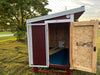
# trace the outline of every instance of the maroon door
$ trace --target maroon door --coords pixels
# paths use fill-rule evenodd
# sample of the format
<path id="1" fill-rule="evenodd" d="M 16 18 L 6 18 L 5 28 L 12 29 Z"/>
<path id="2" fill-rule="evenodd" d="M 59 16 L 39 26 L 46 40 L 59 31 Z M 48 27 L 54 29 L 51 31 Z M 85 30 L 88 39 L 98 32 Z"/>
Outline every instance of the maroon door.
<path id="1" fill-rule="evenodd" d="M 33 53 L 33 65 L 39 65 L 46 66 L 46 42 L 45 38 L 46 40 L 45 33 L 45 25 L 40 25 L 42 26 L 38 25 L 40 26 L 32 26 L 32 39 Z"/>

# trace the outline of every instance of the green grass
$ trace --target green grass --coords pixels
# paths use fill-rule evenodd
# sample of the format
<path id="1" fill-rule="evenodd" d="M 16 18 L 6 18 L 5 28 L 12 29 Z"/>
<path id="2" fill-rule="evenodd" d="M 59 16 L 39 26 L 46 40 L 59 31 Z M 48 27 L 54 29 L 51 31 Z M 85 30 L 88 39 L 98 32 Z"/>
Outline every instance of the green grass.
<path id="1" fill-rule="evenodd" d="M 8 40 L 12 39 L 16 39 L 15 38 L 14 36 L 6 36 L 4 37 L 0 37 L 0 41 Z"/>
<path id="2" fill-rule="evenodd" d="M 41 73 L 42 74 L 38 73 L 34 73 L 33 71 L 33 68 L 29 67 L 28 60 L 28 50 L 26 42 L 20 42 L 13 40 L 14 41 L 10 41 L 0 42 L 0 75 L 45 75 Z"/>
<path id="3" fill-rule="evenodd" d="M 98 43 L 100 43 L 100 31 L 99 29 L 98 38 Z"/>
<path id="4" fill-rule="evenodd" d="M 98 54 L 100 57 L 100 31 L 99 29 L 99 33 L 98 36 L 99 34 L 98 39 Z"/>
<path id="5" fill-rule="evenodd" d="M 28 62 L 28 50 L 26 44 L 21 42 L 15 41 L 6 41 L 8 42 L 4 42 L 0 43 L 0 75 L 36 75 L 35 72 L 34 74 L 31 67 L 29 67 Z M 38 73 L 37 75 L 40 75 Z"/>
<path id="6" fill-rule="evenodd" d="M 100 31 L 99 29 L 98 40 L 98 65 L 100 65 Z"/>
<path id="7" fill-rule="evenodd" d="M 0 32 L 0 35 L 8 34 L 12 34 L 12 32 Z"/>
<path id="8" fill-rule="evenodd" d="M 98 67 L 97 65 L 97 75 L 100 75 L 100 31 L 99 29 L 98 38 L 98 52 L 97 63 Z"/>
<path id="9" fill-rule="evenodd" d="M 5 37 L 0 37 L 0 41 L 4 41 L 14 39 L 16 38 L 13 36 L 3 36 Z M 0 32 L 0 35 L 11 34 L 13 33 L 11 32 Z"/>

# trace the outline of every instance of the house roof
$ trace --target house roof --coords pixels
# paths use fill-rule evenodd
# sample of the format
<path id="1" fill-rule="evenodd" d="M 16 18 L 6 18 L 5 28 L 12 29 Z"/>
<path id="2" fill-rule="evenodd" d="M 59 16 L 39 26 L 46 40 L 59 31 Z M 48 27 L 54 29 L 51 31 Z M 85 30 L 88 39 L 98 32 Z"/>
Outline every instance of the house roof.
<path id="1" fill-rule="evenodd" d="M 35 22 L 44 20 L 48 19 L 62 16 L 67 15 L 74 14 L 74 18 L 75 20 L 79 18 L 83 13 L 85 11 L 85 7 L 83 6 L 78 8 L 77 8 L 69 10 L 68 10 L 61 12 L 49 15 L 47 15 L 39 17 L 26 20 L 27 23 Z"/>

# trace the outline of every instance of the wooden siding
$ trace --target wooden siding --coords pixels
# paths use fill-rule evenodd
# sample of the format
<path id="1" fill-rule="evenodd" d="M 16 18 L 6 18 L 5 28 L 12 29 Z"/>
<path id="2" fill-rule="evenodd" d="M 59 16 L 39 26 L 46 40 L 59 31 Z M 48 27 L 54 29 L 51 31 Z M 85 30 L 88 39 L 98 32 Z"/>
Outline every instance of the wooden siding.
<path id="1" fill-rule="evenodd" d="M 38 23 L 44 23 L 44 21 L 51 20 L 58 20 L 65 19 L 69 19 L 71 18 L 67 18 L 65 14 L 64 16 L 57 17 L 44 20 L 31 23 L 31 24 Z"/>
<path id="2" fill-rule="evenodd" d="M 33 50 L 33 65 L 46 65 L 46 51 L 45 38 L 45 26 L 32 26 L 32 36 Z"/>

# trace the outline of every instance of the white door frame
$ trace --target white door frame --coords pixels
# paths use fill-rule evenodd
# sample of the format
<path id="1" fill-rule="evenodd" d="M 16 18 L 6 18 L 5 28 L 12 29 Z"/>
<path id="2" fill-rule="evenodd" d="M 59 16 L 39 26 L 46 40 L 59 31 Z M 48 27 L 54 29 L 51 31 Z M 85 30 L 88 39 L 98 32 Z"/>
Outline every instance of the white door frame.
<path id="1" fill-rule="evenodd" d="M 47 49 L 48 44 L 47 41 L 45 41 L 46 43 L 46 66 L 40 65 L 34 65 L 33 60 L 34 60 L 33 57 L 33 49 L 32 36 L 32 26 L 40 26 L 45 25 L 45 36 L 46 40 L 47 40 L 48 40 L 48 36 L 46 36 L 47 34 L 48 28 L 47 30 L 48 27 L 44 24 L 46 23 L 36 23 L 34 24 L 27 24 L 27 30 L 28 44 L 28 50 L 29 54 L 28 52 L 29 58 L 29 66 L 32 67 L 49 67 L 48 59 L 48 55 L 47 54 L 49 53 L 47 53 L 49 49 Z"/>
<path id="2" fill-rule="evenodd" d="M 46 29 L 47 29 L 46 34 L 47 38 L 48 38 L 49 35 L 48 30 L 48 25 L 51 23 L 59 23 L 70 22 L 74 22 L 74 14 L 71 14 L 73 15 L 69 15 L 71 16 L 70 19 L 66 19 L 58 20 L 47 20 L 45 21 Z M 49 39 L 47 39 L 46 38 L 46 42 L 48 45 L 46 45 L 46 49 L 48 52 L 47 53 L 48 59 L 49 59 Z M 70 46 L 70 51 L 71 49 L 71 44 Z M 71 32 L 71 28 L 70 26 L 70 30 Z M 69 43 L 71 40 L 70 38 L 70 40 Z M 49 64 L 49 60 L 48 61 Z"/>

